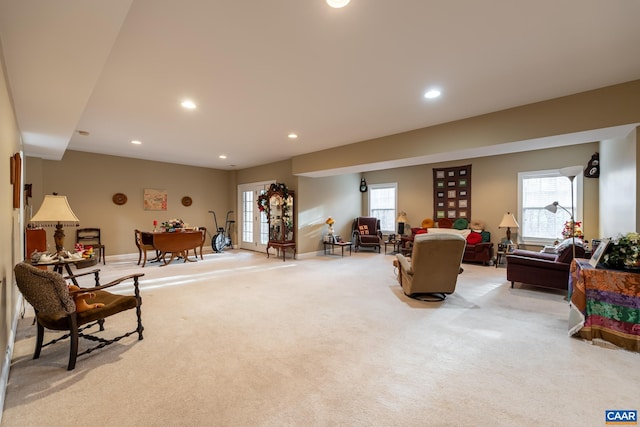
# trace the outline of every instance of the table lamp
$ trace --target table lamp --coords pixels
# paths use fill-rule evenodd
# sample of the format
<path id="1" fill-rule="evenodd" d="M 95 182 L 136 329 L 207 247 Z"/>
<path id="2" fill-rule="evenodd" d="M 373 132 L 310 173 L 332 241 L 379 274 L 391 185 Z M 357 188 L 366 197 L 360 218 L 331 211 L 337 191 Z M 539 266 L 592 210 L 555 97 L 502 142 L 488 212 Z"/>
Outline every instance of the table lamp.
<path id="1" fill-rule="evenodd" d="M 501 228 L 507 228 L 506 235 L 506 239 L 505 244 L 513 244 L 513 241 L 511 239 L 511 232 L 510 228 L 512 227 L 516 229 L 520 227 L 516 220 L 514 216 L 508 211 L 503 217 L 498 227 Z"/>
<path id="2" fill-rule="evenodd" d="M 397 220 L 398 226 L 398 230 L 397 230 L 399 235 L 404 235 L 405 229 L 405 225 L 408 221 L 406 216 L 406 212 L 402 211 L 400 211 Z"/>
<path id="3" fill-rule="evenodd" d="M 55 193 L 52 195 L 45 195 L 43 202 L 36 214 L 30 220 L 31 223 L 36 223 L 42 226 L 49 227 L 57 227 L 54 236 L 57 254 L 64 250 L 64 239 L 65 235 L 63 229 L 63 225 L 72 226 L 79 226 L 79 220 L 71 209 L 67 200 L 66 196 L 59 196 Z"/>

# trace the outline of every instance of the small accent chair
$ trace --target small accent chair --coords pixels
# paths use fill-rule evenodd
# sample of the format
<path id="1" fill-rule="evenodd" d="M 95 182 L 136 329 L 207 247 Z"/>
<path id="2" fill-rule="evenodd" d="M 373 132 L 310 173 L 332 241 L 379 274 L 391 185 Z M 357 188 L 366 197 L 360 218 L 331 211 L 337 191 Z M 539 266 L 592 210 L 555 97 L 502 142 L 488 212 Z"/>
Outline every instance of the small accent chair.
<path id="1" fill-rule="evenodd" d="M 98 252 L 97 260 L 99 264 L 101 257 L 104 265 L 106 265 L 106 260 L 105 245 L 101 241 L 101 233 L 99 228 L 82 228 L 76 230 L 76 242 L 84 245 L 85 246 L 92 246 Z"/>
<path id="2" fill-rule="evenodd" d="M 139 251 L 139 258 L 137 264 L 139 265 L 143 255 L 144 255 L 144 260 L 142 266 L 143 268 L 146 264 L 147 258 L 147 251 L 152 250 L 150 251 L 155 251 L 157 257 L 153 260 L 159 260 L 160 253 L 153 245 L 144 243 L 141 230 L 135 229 L 135 239 L 136 245 Z"/>
<path id="3" fill-rule="evenodd" d="M 77 357 L 118 341 L 137 332 L 139 341 L 143 339 L 143 328 L 141 320 L 141 299 L 138 282 L 138 278 L 144 275 L 140 273 L 120 278 L 104 285 L 99 286 L 98 269 L 84 274 L 95 274 L 96 286 L 91 288 L 82 288 L 70 291 L 64 277 L 52 271 L 38 269 L 27 263 L 23 262 L 16 265 L 14 269 L 17 285 L 26 300 L 33 306 L 37 321 L 37 334 L 36 343 L 33 359 L 38 359 L 42 348 L 66 338 L 70 338 L 70 348 L 68 370 L 74 370 Z M 104 331 L 104 318 L 134 308 L 136 309 L 137 325 L 134 330 L 114 338 L 108 339 L 82 332 L 98 324 L 100 331 Z M 74 300 L 74 295 L 80 293 L 91 293 L 96 295 L 90 299 L 90 304 L 104 304 L 104 306 L 83 311 L 77 312 Z M 134 296 L 115 295 L 102 290 L 130 279 L 134 281 Z M 57 331 L 66 331 L 69 333 L 43 344 L 45 328 Z M 80 337 L 100 343 L 78 354 L 78 341 Z M 77 277 L 82 275 L 69 276 Z"/>
<path id="4" fill-rule="evenodd" d="M 410 259 L 399 253 L 394 263 L 398 269 L 398 280 L 405 294 L 413 298 L 428 301 L 443 301 L 447 295 L 453 293 L 456 287 L 458 274 L 462 273 L 461 265 L 466 243 L 462 235 L 443 233 L 441 234 L 420 234 L 415 236 Z"/>
<path id="5" fill-rule="evenodd" d="M 382 233 L 380 229 L 380 220 L 374 217 L 357 217 L 353 223 L 352 230 L 353 242 L 356 253 L 360 247 L 370 247 L 376 250 L 380 253 L 381 249 Z"/>

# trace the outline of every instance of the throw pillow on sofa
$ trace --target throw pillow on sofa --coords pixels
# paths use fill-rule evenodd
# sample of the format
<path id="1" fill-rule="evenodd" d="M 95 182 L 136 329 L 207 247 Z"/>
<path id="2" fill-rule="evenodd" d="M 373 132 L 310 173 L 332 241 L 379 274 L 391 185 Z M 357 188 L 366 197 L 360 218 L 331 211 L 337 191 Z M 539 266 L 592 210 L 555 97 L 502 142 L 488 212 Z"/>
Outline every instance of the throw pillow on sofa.
<path id="1" fill-rule="evenodd" d="M 469 223 L 466 219 L 462 218 L 457 218 L 453 223 L 453 228 L 458 230 L 462 230 L 468 228 Z"/>
<path id="2" fill-rule="evenodd" d="M 482 241 L 482 237 L 481 233 L 473 232 L 474 231 L 470 232 L 466 239 L 467 240 L 467 244 L 471 245 L 475 245 L 481 243 Z"/>

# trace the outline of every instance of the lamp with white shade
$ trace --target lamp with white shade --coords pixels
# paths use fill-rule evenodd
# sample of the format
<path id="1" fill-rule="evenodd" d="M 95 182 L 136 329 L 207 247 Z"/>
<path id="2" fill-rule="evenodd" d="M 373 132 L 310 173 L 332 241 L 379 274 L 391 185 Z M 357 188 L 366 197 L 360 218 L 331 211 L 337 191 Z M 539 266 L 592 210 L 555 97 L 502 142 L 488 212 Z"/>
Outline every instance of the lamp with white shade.
<path id="1" fill-rule="evenodd" d="M 503 217 L 498 227 L 501 228 L 507 228 L 506 235 L 506 241 L 503 243 L 509 244 L 513 244 L 513 241 L 511 239 L 511 228 L 515 228 L 515 229 L 519 228 L 519 225 L 514 216 L 514 215 L 509 212 L 507 212 Z"/>
<path id="2" fill-rule="evenodd" d="M 79 226 L 79 220 L 71 209 L 66 196 L 59 196 L 55 193 L 52 195 L 45 195 L 43 202 L 36 214 L 28 222 L 47 227 L 57 227 L 54 236 L 57 254 L 64 250 L 64 239 L 65 235 L 63 229 L 63 225 L 72 226 Z"/>

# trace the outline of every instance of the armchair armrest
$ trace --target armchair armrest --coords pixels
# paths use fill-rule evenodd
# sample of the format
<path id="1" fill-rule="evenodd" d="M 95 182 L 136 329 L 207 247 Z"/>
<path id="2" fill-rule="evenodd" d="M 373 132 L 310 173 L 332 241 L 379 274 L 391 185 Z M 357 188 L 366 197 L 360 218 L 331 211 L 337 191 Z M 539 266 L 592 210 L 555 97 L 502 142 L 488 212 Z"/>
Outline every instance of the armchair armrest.
<path id="1" fill-rule="evenodd" d="M 94 287 L 90 288 L 81 288 L 77 290 L 73 291 L 69 291 L 69 295 L 73 295 L 77 293 L 90 292 L 100 290 L 114 286 L 126 280 L 130 279 L 134 279 L 134 286 L 137 294 L 138 290 L 138 278 L 144 276 L 144 273 L 138 273 L 122 277 L 103 285 L 98 285 Z"/>
<path id="2" fill-rule="evenodd" d="M 73 279 L 84 276 L 92 274 L 94 274 L 95 286 L 99 286 L 99 269 L 95 269 L 90 271 L 82 273 L 71 275 L 70 275 L 62 277 L 66 280 Z"/>
<path id="3" fill-rule="evenodd" d="M 412 266 L 408 258 L 401 254 L 396 254 L 396 257 L 398 261 L 402 271 L 405 271 L 407 274 L 412 275 L 413 273 Z"/>

